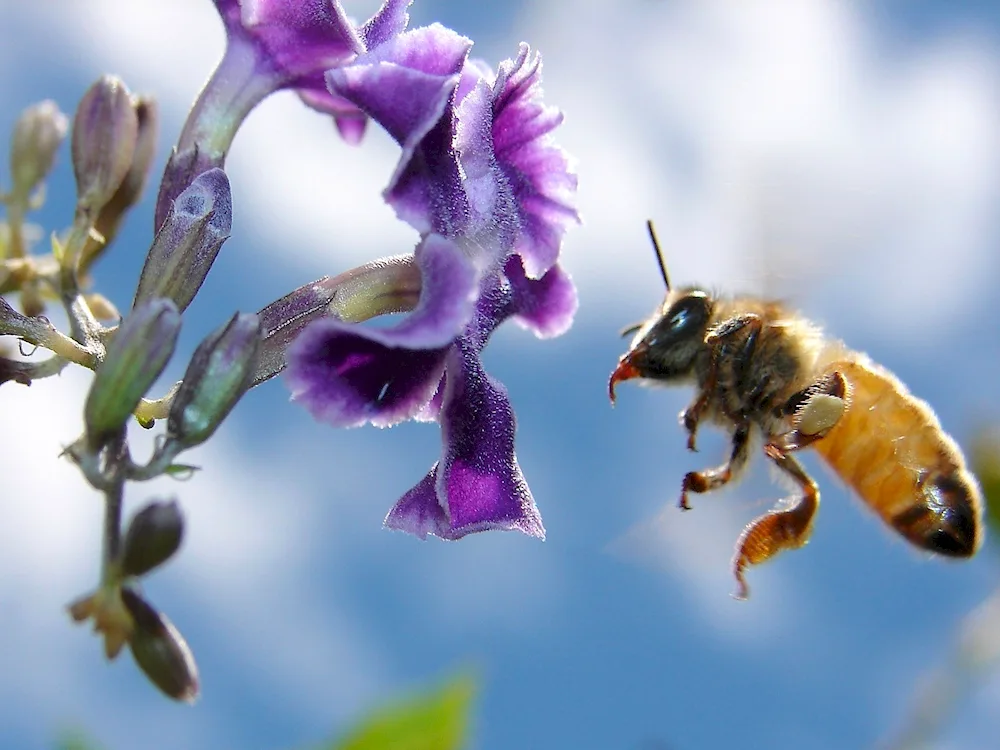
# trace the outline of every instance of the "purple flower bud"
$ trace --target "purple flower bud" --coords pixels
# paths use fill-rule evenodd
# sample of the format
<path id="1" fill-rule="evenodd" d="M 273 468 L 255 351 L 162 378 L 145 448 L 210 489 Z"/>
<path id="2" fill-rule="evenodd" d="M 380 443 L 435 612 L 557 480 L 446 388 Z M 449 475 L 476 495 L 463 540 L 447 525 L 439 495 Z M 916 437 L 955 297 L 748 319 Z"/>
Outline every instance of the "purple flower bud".
<path id="1" fill-rule="evenodd" d="M 199 690 L 198 670 L 191 651 L 181 634 L 166 617 L 151 606 L 138 594 L 124 586 L 121 591 L 121 599 L 134 621 L 134 629 L 129 642 L 130 649 L 136 662 L 152 683 L 168 696 L 176 700 L 192 703 L 196 700 Z"/>
<path id="2" fill-rule="evenodd" d="M 152 298 L 165 297 L 174 301 L 180 311 L 185 310 L 199 290 L 223 244 L 230 234 L 232 223 L 232 207 L 229 181 L 223 169 L 213 168 L 199 175 L 175 200 L 148 253 L 141 275 L 133 305 L 137 306 Z"/>
<path id="3" fill-rule="evenodd" d="M 138 119 L 129 91 L 120 79 L 110 76 L 104 76 L 89 88 L 79 104 L 74 119 L 72 137 L 72 159 L 77 185 L 78 209 L 95 214 L 107 203 L 118 189 L 132 165 L 138 134 Z"/>
<path id="4" fill-rule="evenodd" d="M 97 370 L 85 404 L 84 416 L 89 447 L 93 450 L 99 449 L 123 427 L 143 396 L 163 370 L 173 352 L 181 322 L 181 317 L 174 303 L 167 299 L 155 299 L 134 310 L 122 323 L 109 346 L 104 360 Z"/>
<path id="5" fill-rule="evenodd" d="M 26 197 L 42 182 L 52 168 L 57 150 L 65 137 L 68 127 L 68 119 L 52 100 L 46 100 L 29 107 L 23 111 L 16 122 L 10 145 L 10 164 L 14 194 Z"/>
<path id="6" fill-rule="evenodd" d="M 155 152 L 159 120 L 157 103 L 149 97 L 133 97 L 132 102 L 138 122 L 137 138 L 131 164 L 120 185 L 108 202 L 101 208 L 94 222 L 94 230 L 102 237 L 101 241 L 90 237 L 82 253 L 80 261 L 80 272 L 84 273 L 106 247 L 111 244 L 125 215 L 131 207 L 137 203 L 145 186 Z"/>
<path id="7" fill-rule="evenodd" d="M 210 437 L 247 390 L 255 371 L 257 354 L 261 340 L 261 326 L 259 317 L 255 314 L 238 313 L 221 329 L 208 336 L 196 349 L 179 388 L 173 399 L 168 419 L 168 437 L 187 447 L 198 445 Z"/>
<path id="8" fill-rule="evenodd" d="M 131 519 L 123 544 L 121 562 L 122 575 L 127 576 L 140 576 L 158 567 L 172 557 L 179 547 L 183 536 L 183 517 L 176 501 L 154 502 L 147 505 Z"/>

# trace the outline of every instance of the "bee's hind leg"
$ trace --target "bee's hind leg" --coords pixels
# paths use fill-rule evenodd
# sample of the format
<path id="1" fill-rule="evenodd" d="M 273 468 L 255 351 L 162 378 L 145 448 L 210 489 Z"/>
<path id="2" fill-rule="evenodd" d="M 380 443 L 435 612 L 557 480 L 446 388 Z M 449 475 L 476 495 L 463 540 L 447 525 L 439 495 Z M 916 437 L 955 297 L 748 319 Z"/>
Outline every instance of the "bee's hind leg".
<path id="1" fill-rule="evenodd" d="M 778 468 L 793 478 L 802 490 L 802 495 L 789 507 L 773 510 L 749 523 L 737 541 L 736 548 L 732 563 L 733 572 L 737 580 L 737 589 L 733 596 L 738 599 L 747 599 L 749 592 L 744 573 L 746 567 L 767 561 L 783 550 L 799 548 L 807 542 L 811 532 L 812 522 L 819 505 L 819 492 L 816 484 L 793 456 L 787 454 L 769 455 Z"/>
<path id="2" fill-rule="evenodd" d="M 704 493 L 718 488 L 726 484 L 739 474 L 746 464 L 749 454 L 749 439 L 750 429 L 749 422 L 741 422 L 735 426 L 732 438 L 730 459 L 724 464 L 715 468 L 698 471 L 688 472 L 683 479 L 679 507 L 684 510 L 689 510 L 688 497 L 688 492 Z"/>
<path id="3" fill-rule="evenodd" d="M 834 371 L 794 396 L 786 404 L 782 412 L 791 417 L 792 429 L 774 437 L 766 444 L 764 450 L 773 460 L 781 455 L 799 450 L 824 437 L 839 421 L 847 409 L 849 402 L 849 389 L 847 381 L 839 371 Z"/>

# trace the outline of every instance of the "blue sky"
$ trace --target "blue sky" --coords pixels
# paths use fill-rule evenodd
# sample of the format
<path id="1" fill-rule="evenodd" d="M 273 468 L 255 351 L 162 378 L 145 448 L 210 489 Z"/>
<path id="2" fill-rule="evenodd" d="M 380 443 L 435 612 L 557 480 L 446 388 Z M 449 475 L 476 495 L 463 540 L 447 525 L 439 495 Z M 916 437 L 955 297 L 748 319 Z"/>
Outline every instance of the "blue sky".
<path id="1" fill-rule="evenodd" d="M 242 750 L 301 747 L 342 727 L 377 702 L 470 665 L 483 677 L 475 747 L 609 749 L 751 747 L 833 749 L 870 746 L 898 726 L 917 681 L 946 658 L 960 620 L 997 586 L 994 550 L 962 566 L 925 559 L 887 531 L 814 460 L 824 498 L 811 544 L 750 573 L 751 601 L 732 601 L 729 555 L 742 526 L 783 494 L 757 460 L 745 483 L 694 502 L 683 516 L 674 507 L 682 474 L 723 455 L 723 439 L 706 432 L 698 456 L 688 455 L 675 417 L 691 393 L 622 386 L 615 410 L 606 401 L 606 380 L 624 346 L 616 331 L 651 312 L 663 293 L 642 223 L 654 218 L 676 282 L 778 294 L 891 369 L 936 408 L 946 428 L 965 444 L 984 421 L 998 420 L 1000 239 L 1000 41 L 996 11 L 983 4 L 799 2 L 731 3 L 609 2 L 436 3 L 416 0 L 414 25 L 439 20 L 478 41 L 474 53 L 496 64 L 526 40 L 544 54 L 546 100 L 567 112 L 559 140 L 577 159 L 584 226 L 569 233 L 563 257 L 581 292 L 576 326 L 561 339 L 541 343 L 517 328 L 500 332 L 484 355 L 487 368 L 507 385 L 519 416 L 518 455 L 549 531 L 545 543 L 513 534 L 476 535 L 459 543 L 423 542 L 380 529 L 393 501 L 421 477 L 439 453 L 439 433 L 432 425 L 338 431 L 315 424 L 276 381 L 251 393 L 211 443 L 191 458 L 206 469 L 188 483 L 131 488 L 130 509 L 152 496 L 178 495 L 189 518 L 189 534 L 179 559 L 150 579 L 145 592 L 185 633 L 202 667 L 203 695 L 195 709 L 168 704 L 125 661 L 107 667 L 91 634 L 70 624 L 63 605 L 93 586 L 98 570 L 100 500 L 56 454 L 80 432 L 85 372 L 0 392 L 3 525 L 0 534 L 0 747 L 44 748 L 66 727 L 83 727 L 108 748 L 238 747 Z M 373 128 L 361 149 L 340 144 L 326 120 L 279 95 L 251 114 L 226 164 L 234 186 L 234 233 L 184 323 L 182 354 L 236 309 L 253 310 L 312 279 L 411 248 L 415 237 L 378 198 L 398 156 L 394 143 Z M 87 85 L 104 71 L 120 74 L 134 91 L 155 93 L 164 109 L 159 168 L 187 108 L 222 51 L 222 32 L 209 0 L 96 0 L 86 3 L 0 1 L 0 97 L 8 124 L 22 107 L 48 96 L 69 113 Z M 127 307 L 148 242 L 152 208 L 146 200 L 96 273 L 101 290 Z M 971 696 L 947 732 L 942 748 L 994 747 L 1000 682 L 992 678 Z M 71 171 L 64 151 L 41 220 L 56 228 L 72 218 Z M 347 0 L 348 11 L 362 18 L 375 4 Z M 182 374 L 180 356 L 164 382 Z"/>

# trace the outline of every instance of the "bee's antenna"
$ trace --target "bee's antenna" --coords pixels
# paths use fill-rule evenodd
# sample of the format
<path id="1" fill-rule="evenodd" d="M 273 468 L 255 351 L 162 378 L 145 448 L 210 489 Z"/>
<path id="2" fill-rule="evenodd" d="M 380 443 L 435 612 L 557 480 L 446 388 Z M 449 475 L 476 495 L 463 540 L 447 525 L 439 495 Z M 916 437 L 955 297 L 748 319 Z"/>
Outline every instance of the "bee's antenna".
<path id="1" fill-rule="evenodd" d="M 655 249 L 660 270 L 665 285 L 666 291 L 670 292 L 670 283 L 661 247 L 658 241 L 652 219 L 647 220 L 647 227 L 650 238 Z"/>

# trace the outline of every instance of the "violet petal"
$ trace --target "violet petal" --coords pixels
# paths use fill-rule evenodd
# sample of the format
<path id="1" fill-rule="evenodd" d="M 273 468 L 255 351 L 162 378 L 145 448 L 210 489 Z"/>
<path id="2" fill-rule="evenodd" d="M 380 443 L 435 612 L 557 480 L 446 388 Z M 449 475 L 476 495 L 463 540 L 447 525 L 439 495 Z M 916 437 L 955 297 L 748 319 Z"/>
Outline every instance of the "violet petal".
<path id="1" fill-rule="evenodd" d="M 569 329 L 578 306 L 578 299 L 576 289 L 569 275 L 557 264 L 550 268 L 541 279 L 530 279 L 525 275 L 521 257 L 515 254 L 505 264 L 505 275 L 510 283 L 513 294 L 512 306 L 514 322 L 534 332 L 539 338 L 549 338 L 561 335 Z"/>
<path id="2" fill-rule="evenodd" d="M 473 314 L 478 287 L 476 273 L 452 242 L 432 234 L 417 247 L 416 255 L 422 278 L 421 296 L 416 308 L 397 325 L 383 328 L 346 323 L 330 319 L 317 321 L 308 326 L 288 350 L 288 379 L 294 398 L 301 401 L 318 418 L 339 426 L 354 426 L 368 422 L 380 426 L 394 424 L 414 416 L 433 396 L 443 372 L 446 348 L 461 331 Z"/>
<path id="3" fill-rule="evenodd" d="M 367 336 L 374 329 L 322 319 L 308 326 L 288 351 L 287 379 L 294 400 L 299 401 L 318 419 L 339 427 L 359 426 L 368 423 L 384 427 L 409 419 L 431 399 L 444 370 L 447 348 L 418 350 L 389 347 Z"/>
<path id="4" fill-rule="evenodd" d="M 521 211 L 522 236 L 516 249 L 524 258 L 527 276 L 538 279 L 557 261 L 563 235 L 569 224 L 579 222 L 579 216 L 573 205 L 577 184 L 577 176 L 570 171 L 568 156 L 552 141 L 550 133 L 562 122 L 562 113 L 542 103 L 540 82 L 541 62 L 538 54 L 531 58 L 528 46 L 522 44 L 518 58 L 501 64 L 494 88 L 493 142 L 497 160 L 507 177 Z"/>
<path id="5" fill-rule="evenodd" d="M 409 22 L 408 8 L 413 0 L 385 0 L 380 9 L 360 28 L 360 34 L 366 48 L 370 50 L 387 42 L 394 37 L 404 32 Z"/>
<path id="6" fill-rule="evenodd" d="M 450 236 L 461 234 L 467 214 L 462 178 L 453 149 L 453 126 L 449 111 L 471 41 L 435 23 L 429 27 L 406 32 L 356 60 L 352 65 L 327 73 L 327 83 L 331 93 L 350 101 L 381 124 L 402 147 L 400 159 L 384 195 L 400 217 L 423 234 L 433 231 Z"/>
<path id="7" fill-rule="evenodd" d="M 382 523 L 387 528 L 407 532 L 424 540 L 429 535 L 447 538 L 450 532 L 448 519 L 445 511 L 437 500 L 436 487 L 438 465 L 435 464 L 427 475 L 395 504 Z"/>
<path id="8" fill-rule="evenodd" d="M 230 36 L 238 36 L 251 40 L 260 51 L 261 60 L 280 73 L 290 87 L 299 88 L 312 79 L 321 85 L 323 72 L 364 51 L 363 41 L 338 0 L 255 0 L 240 3 L 233 0 L 216 0 L 216 5 Z"/>
<path id="9" fill-rule="evenodd" d="M 514 454 L 515 416 L 504 387 L 484 371 L 476 354 L 463 352 L 460 344 L 450 350 L 448 361 L 448 378 L 442 413 L 442 436 L 445 447 L 444 456 L 438 470 L 436 485 L 438 499 L 444 499 L 448 510 L 449 528 L 444 538 L 457 539 L 470 533 L 488 530 L 518 530 L 529 535 L 544 539 L 545 533 L 541 518 Z"/>
<path id="10" fill-rule="evenodd" d="M 464 231 L 489 255 L 490 265 L 499 264 L 512 250 L 520 228 L 519 210 L 507 178 L 497 162 L 493 147 L 492 92 L 485 80 L 481 80 L 458 105 L 455 139 L 455 146 L 464 177 L 463 185 L 469 210 Z"/>

